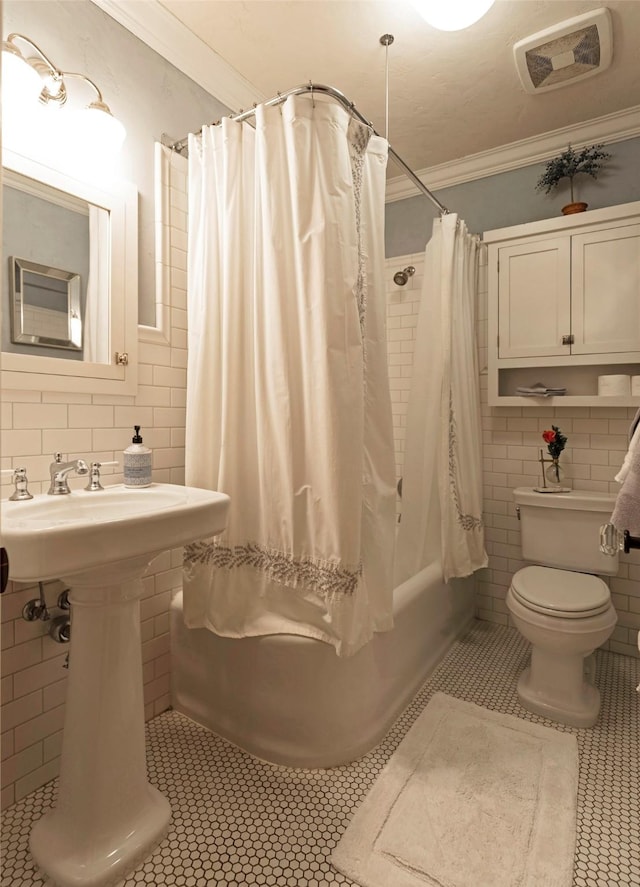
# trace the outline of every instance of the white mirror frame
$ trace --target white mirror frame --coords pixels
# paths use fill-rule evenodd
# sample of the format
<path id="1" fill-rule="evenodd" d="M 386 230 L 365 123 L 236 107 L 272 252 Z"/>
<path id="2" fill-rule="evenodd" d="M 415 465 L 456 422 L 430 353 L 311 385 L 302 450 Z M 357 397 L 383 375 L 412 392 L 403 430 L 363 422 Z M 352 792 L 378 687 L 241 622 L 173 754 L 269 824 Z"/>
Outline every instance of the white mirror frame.
<path id="1" fill-rule="evenodd" d="M 110 214 L 111 243 L 110 266 L 110 330 L 109 353 L 112 359 L 109 364 L 72 361 L 51 357 L 2 352 L 2 387 L 8 389 L 131 395 L 137 391 L 138 244 L 137 189 L 129 182 L 117 182 L 105 188 L 80 181 L 30 159 L 5 149 L 2 155 L 3 167 L 44 183 L 107 210 Z M 116 353 L 128 355 L 126 366 L 116 363 Z"/>
<path id="2" fill-rule="evenodd" d="M 171 171 L 172 151 L 159 142 L 154 142 L 154 215 L 155 239 L 155 326 L 139 324 L 138 329 L 139 341 L 151 344 L 162 345 L 170 345 L 171 311 L 171 251 L 170 234 Z"/>

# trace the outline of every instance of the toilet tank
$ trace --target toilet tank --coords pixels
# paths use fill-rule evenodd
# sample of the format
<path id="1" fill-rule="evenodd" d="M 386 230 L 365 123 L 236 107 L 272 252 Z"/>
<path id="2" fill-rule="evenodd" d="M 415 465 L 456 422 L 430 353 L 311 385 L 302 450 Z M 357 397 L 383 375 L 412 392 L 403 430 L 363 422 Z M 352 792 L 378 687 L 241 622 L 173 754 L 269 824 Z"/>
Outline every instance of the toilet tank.
<path id="1" fill-rule="evenodd" d="M 529 488 L 518 488 L 513 491 L 520 522 L 522 553 L 524 559 L 537 564 L 581 572 L 605 575 L 615 575 L 618 571 L 618 555 L 612 556 L 603 554 L 600 550 L 600 527 L 609 522 L 615 502 L 615 494 L 575 490 L 565 493 L 539 493 Z"/>

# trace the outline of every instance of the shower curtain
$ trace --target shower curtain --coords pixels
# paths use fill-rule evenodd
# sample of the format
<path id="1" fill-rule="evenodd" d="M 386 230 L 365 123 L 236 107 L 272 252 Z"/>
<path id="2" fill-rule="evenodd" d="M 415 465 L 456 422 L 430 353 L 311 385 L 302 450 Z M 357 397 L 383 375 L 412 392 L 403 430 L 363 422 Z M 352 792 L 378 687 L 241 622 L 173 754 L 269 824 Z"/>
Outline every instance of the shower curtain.
<path id="1" fill-rule="evenodd" d="M 300 95 L 277 107 L 258 106 L 255 128 L 226 119 L 189 138 L 188 358 L 186 483 L 225 492 L 232 498 L 227 528 L 220 536 L 186 547 L 184 569 L 184 616 L 187 625 L 234 637 L 279 633 L 305 635 L 333 644 L 340 656 L 353 654 L 377 632 L 392 628 L 392 609 L 395 490 L 392 423 L 386 358 L 383 225 L 387 144 L 332 101 Z"/>
<path id="2" fill-rule="evenodd" d="M 92 362 L 109 363 L 110 347 L 109 335 L 104 335 L 110 324 L 109 284 L 110 266 L 108 246 L 109 242 L 109 212 L 103 208 L 89 204 L 89 269 L 85 303 L 83 344 L 84 360 Z"/>
<path id="3" fill-rule="evenodd" d="M 466 576 L 487 565 L 482 514 L 482 476 L 479 383 L 475 330 L 475 309 L 479 238 L 469 234 L 464 222 L 452 213 L 434 221 L 432 237 L 426 247 L 423 288 L 416 336 L 413 373 L 407 417 L 401 525 L 399 529 L 396 565 L 396 582 L 401 582 L 435 560 L 441 561 L 444 579 Z"/>

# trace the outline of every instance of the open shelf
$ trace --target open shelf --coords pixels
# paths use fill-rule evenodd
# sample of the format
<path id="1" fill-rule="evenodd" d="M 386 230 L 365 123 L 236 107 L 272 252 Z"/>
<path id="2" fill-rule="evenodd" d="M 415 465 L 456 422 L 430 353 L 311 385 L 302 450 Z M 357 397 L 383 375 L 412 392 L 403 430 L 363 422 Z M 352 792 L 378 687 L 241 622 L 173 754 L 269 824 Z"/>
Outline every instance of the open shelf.
<path id="1" fill-rule="evenodd" d="M 610 407 L 634 407 L 640 404 L 640 396 L 598 396 L 598 379 L 599 375 L 622 374 L 631 376 L 640 375 L 640 363 L 621 364 L 583 364 L 576 366 L 563 365 L 559 366 L 543 366 L 537 365 L 501 367 L 499 363 L 495 369 L 494 384 L 489 386 L 489 405 L 529 407 L 595 406 Z M 530 386 L 539 382 L 550 386 L 567 388 L 567 394 L 562 396 L 544 397 L 533 397 L 516 395 L 516 389 L 520 386 Z"/>

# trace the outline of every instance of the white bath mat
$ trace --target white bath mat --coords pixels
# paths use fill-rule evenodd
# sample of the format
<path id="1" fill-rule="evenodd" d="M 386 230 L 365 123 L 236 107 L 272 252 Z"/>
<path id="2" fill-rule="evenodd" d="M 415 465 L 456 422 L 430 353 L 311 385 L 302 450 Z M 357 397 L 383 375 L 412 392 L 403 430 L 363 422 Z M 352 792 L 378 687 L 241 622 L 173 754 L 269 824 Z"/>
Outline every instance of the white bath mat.
<path id="1" fill-rule="evenodd" d="M 352 820 L 331 859 L 337 869 L 363 887 L 571 887 L 575 841 L 578 764 L 576 737 L 436 693 L 397 749 Z"/>

